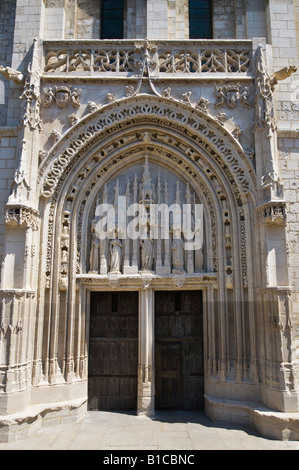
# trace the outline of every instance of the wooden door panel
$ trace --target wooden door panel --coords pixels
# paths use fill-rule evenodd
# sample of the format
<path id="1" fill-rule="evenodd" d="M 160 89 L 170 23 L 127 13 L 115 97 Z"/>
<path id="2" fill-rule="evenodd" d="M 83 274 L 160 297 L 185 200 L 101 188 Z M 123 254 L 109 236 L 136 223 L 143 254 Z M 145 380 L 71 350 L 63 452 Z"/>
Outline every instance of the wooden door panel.
<path id="1" fill-rule="evenodd" d="M 181 361 L 180 343 L 160 342 L 156 343 L 156 390 L 160 391 L 156 395 L 156 406 L 159 408 L 180 408 L 182 405 L 181 382 L 181 366 L 180 359 Z"/>
<path id="2" fill-rule="evenodd" d="M 92 293 L 91 300 L 89 355 L 89 381 L 88 385 L 89 403 L 89 408 L 95 410 L 137 410 L 137 381 L 138 359 L 138 293 L 134 292 L 119 293 L 115 292 L 110 293 Z"/>
<path id="3" fill-rule="evenodd" d="M 203 409 L 203 398 L 204 388 L 203 371 L 204 367 L 203 356 L 203 328 L 202 305 L 202 291 L 193 291 L 171 292 L 155 292 L 155 324 L 156 358 L 156 408 L 199 409 Z"/>

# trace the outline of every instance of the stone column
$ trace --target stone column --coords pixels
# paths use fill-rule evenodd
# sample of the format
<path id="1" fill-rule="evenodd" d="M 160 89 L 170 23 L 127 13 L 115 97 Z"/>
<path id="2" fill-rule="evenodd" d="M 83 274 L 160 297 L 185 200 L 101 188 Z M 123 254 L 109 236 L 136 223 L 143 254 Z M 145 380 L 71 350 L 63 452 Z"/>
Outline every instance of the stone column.
<path id="1" fill-rule="evenodd" d="M 298 411 L 299 402 L 299 398 L 297 386 L 298 380 L 298 361 L 296 357 L 295 343 L 294 332 L 294 321 L 291 308 L 290 295 L 291 291 L 287 288 L 279 287 L 274 288 L 269 288 L 259 289 L 259 306 L 264 312 L 263 317 L 258 319 L 258 327 L 263 339 L 259 343 L 260 364 L 262 388 L 261 390 L 263 403 L 271 409 L 289 413 Z"/>
<path id="2" fill-rule="evenodd" d="M 139 297 L 139 347 L 138 370 L 138 402 L 137 404 L 138 414 L 154 415 L 154 331 L 154 294 L 149 282 L 146 278 L 144 281 L 143 288 L 140 292 Z"/>

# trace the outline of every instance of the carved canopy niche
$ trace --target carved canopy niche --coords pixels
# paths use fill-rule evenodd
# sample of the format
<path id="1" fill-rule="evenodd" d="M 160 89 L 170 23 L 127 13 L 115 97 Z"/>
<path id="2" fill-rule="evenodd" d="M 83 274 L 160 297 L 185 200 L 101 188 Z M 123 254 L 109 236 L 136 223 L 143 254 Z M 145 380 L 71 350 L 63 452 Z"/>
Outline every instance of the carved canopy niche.
<path id="1" fill-rule="evenodd" d="M 114 176 L 98 191 L 91 215 L 89 227 L 86 269 L 90 274 L 104 274 L 129 275 L 147 272 L 160 275 L 175 274 L 192 274 L 204 271 L 203 247 L 195 250 L 188 250 L 186 242 L 190 241 L 184 232 L 184 209 L 185 211 L 185 226 L 187 226 L 186 214 L 190 215 L 189 227 L 195 234 L 195 219 L 200 210 L 200 202 L 188 182 L 165 167 L 152 161 L 145 153 L 140 162 L 127 167 Z M 204 225 L 198 221 L 198 226 L 201 233 L 196 238 L 202 242 Z M 112 209 L 111 218 L 106 213 Z M 197 203 L 198 212 L 194 211 Z"/>

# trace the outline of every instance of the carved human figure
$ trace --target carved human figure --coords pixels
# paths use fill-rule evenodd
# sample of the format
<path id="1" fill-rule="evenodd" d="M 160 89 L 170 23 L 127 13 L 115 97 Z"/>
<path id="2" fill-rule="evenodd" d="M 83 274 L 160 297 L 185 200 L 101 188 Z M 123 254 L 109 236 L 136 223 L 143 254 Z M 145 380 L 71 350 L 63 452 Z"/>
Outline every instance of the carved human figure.
<path id="1" fill-rule="evenodd" d="M 219 107 L 225 104 L 226 98 L 225 94 L 224 93 L 223 87 L 222 87 L 217 88 L 216 86 L 216 90 L 215 94 L 218 101 L 215 103 L 215 107 Z"/>
<path id="2" fill-rule="evenodd" d="M 71 103 L 75 108 L 79 108 L 80 107 L 80 103 L 79 99 L 80 95 L 80 91 L 76 88 L 75 87 L 70 96 Z"/>
<path id="3" fill-rule="evenodd" d="M 248 101 L 249 90 L 248 87 L 244 87 L 244 88 L 241 94 L 241 101 L 245 107 L 249 108 L 247 109 L 251 108 L 251 106 L 249 102 Z"/>
<path id="4" fill-rule="evenodd" d="M 150 271 L 152 270 L 153 260 L 153 240 L 146 238 L 147 239 L 143 239 L 140 241 L 141 251 L 141 258 L 142 270 L 145 271 Z"/>
<path id="5" fill-rule="evenodd" d="M 122 244 L 120 240 L 118 239 L 113 239 L 110 243 L 110 273 L 115 273 L 119 274 L 120 273 L 122 254 Z"/>
<path id="6" fill-rule="evenodd" d="M 195 268 L 196 272 L 202 272 L 203 270 L 204 259 L 203 254 L 203 247 L 201 247 L 201 248 L 195 251 Z"/>
<path id="7" fill-rule="evenodd" d="M 92 238 L 91 244 L 90 259 L 90 271 L 93 272 L 98 272 L 99 268 L 99 240 L 97 236 L 95 228 L 96 224 L 95 218 L 92 222 L 91 232 Z"/>
<path id="8" fill-rule="evenodd" d="M 63 226 L 63 229 L 61 237 L 61 244 L 62 248 L 69 248 L 69 230 L 67 226 Z"/>
<path id="9" fill-rule="evenodd" d="M 51 86 L 46 92 L 45 95 L 44 107 L 47 108 L 51 106 L 51 105 L 55 103 L 55 95 Z"/>
<path id="10" fill-rule="evenodd" d="M 182 239 L 180 238 L 180 234 L 181 233 L 177 232 L 174 235 L 175 237 L 172 242 L 171 250 L 172 252 L 172 272 L 175 273 L 180 273 L 184 271 L 184 243 Z"/>

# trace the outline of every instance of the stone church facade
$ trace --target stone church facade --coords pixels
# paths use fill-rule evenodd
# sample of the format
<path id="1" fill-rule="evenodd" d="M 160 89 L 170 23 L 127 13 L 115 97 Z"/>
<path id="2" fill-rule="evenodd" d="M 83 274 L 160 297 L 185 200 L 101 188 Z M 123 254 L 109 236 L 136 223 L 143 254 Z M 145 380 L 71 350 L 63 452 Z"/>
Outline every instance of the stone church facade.
<path id="1" fill-rule="evenodd" d="M 59 423 L 79 419 L 86 410 L 129 410 L 152 416 L 156 409 L 203 409 L 212 419 L 252 425 L 263 435 L 280 439 L 299 439 L 299 243 L 299 93 L 298 88 L 299 0 L 216 0 L 212 1 L 164 0 L 119 1 L 93 0 L 2 0 L 0 7 L 0 255 L 1 259 L 0 362 L 0 442 L 26 436 L 47 422 Z M 199 244 L 190 249 L 187 234 L 175 220 L 176 208 L 190 208 L 190 228 L 195 239 L 197 223 L 200 230 Z M 150 207 L 163 208 L 152 221 Z M 128 236 L 137 212 L 143 213 Z M 202 209 L 197 221 L 196 208 Z"/>

